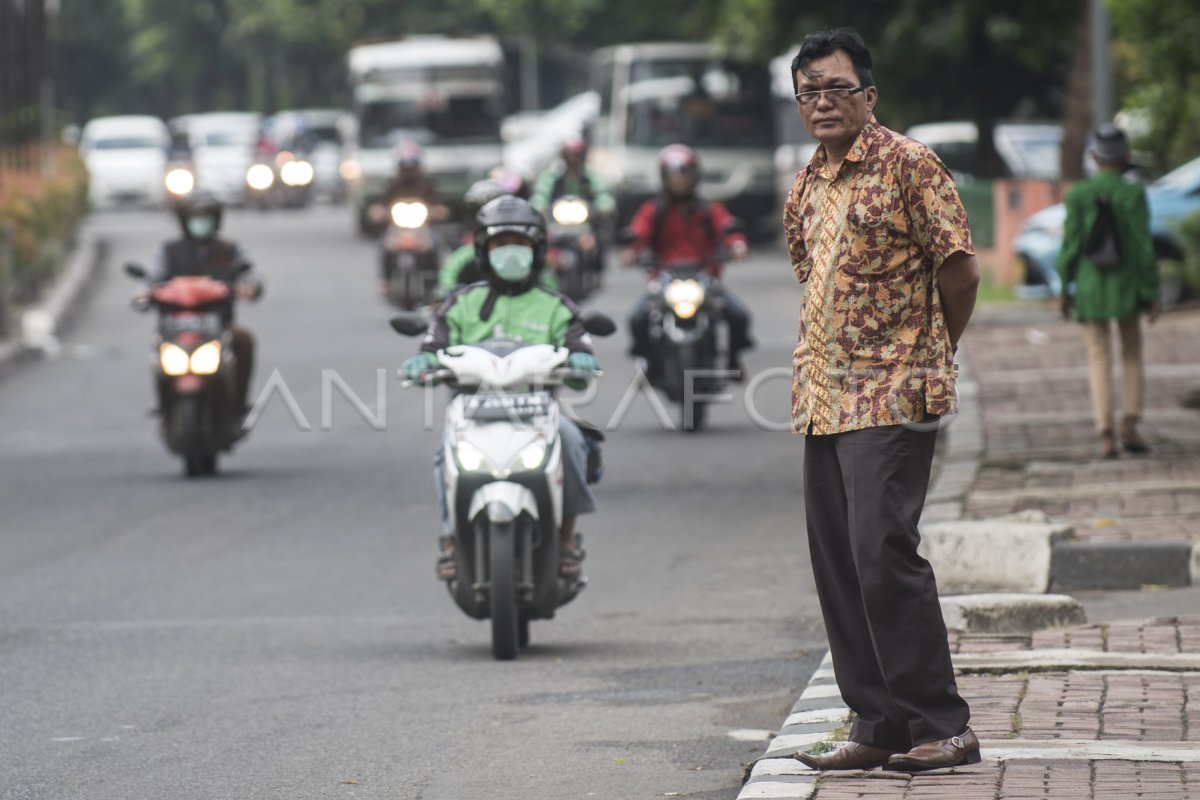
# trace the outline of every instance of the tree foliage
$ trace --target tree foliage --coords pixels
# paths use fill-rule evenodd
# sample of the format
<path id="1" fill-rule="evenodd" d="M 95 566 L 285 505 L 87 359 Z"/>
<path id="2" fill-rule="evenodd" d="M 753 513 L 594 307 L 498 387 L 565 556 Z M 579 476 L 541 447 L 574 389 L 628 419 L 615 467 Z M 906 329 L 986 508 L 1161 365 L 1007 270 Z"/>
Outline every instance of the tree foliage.
<path id="1" fill-rule="evenodd" d="M 94 113 L 150 111 L 165 115 L 225 106 L 266 110 L 303 105 L 342 105 L 345 100 L 344 53 L 353 42 L 421 33 L 494 33 L 509 37 L 532 36 L 544 45 L 563 44 L 577 52 L 624 41 L 664 39 L 716 39 L 765 59 L 787 51 L 808 32 L 846 24 L 858 28 L 875 54 L 880 119 L 895 129 L 931 120 L 974 119 L 985 130 L 1002 118 L 1060 118 L 1067 104 L 1067 79 L 1085 0 L 863 0 L 836 8 L 802 0 L 433 0 L 120 0 L 106 4 L 74 1 L 63 4 L 60 47 L 65 105 L 77 120 Z M 1121 90 L 1129 104 L 1148 109 L 1153 139 L 1164 158 L 1177 159 L 1197 149 L 1200 123 L 1200 9 L 1194 0 L 1108 0 L 1113 13 Z M 985 135 L 983 162 L 998 165 Z"/>
<path id="2" fill-rule="evenodd" d="M 1135 140 L 1135 145 L 1151 153 L 1159 170 L 1194 157 L 1200 152 L 1200 47 L 1200 6 L 1193 0 L 1107 0 L 1115 34 L 1114 48 L 1118 70 L 1118 89 L 1124 96 L 1123 107 L 1134 111 L 1144 123 L 1144 130 Z"/>

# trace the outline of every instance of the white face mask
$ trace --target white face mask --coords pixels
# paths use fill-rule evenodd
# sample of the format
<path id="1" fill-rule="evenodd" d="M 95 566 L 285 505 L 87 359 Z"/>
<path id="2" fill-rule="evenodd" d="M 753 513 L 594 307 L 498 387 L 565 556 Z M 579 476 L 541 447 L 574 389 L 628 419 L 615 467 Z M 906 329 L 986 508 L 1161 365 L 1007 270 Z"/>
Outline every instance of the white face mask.
<path id="1" fill-rule="evenodd" d="M 501 246 L 489 251 L 489 260 L 492 268 L 498 277 L 502 280 L 509 283 L 518 284 L 526 280 L 531 273 L 533 262 L 533 248 L 525 245 L 511 244 Z"/>
<path id="2" fill-rule="evenodd" d="M 209 239 L 214 233 L 216 226 L 215 219 L 209 215 L 196 216 L 189 217 L 186 222 L 187 231 L 192 238 L 199 240 Z"/>

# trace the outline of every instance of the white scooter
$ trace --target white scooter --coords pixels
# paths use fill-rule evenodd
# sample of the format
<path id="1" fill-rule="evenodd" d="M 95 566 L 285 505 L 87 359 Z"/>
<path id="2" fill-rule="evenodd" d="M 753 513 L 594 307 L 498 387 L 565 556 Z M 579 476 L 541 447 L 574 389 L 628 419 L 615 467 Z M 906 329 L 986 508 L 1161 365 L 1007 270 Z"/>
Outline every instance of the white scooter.
<path id="1" fill-rule="evenodd" d="M 575 598 L 587 582 L 560 576 L 563 468 L 563 453 L 558 431 L 560 410 L 552 390 L 570 379 L 588 376 L 564 367 L 569 354 L 565 348 L 498 338 L 473 345 L 455 345 L 437 353 L 442 367 L 428 375 L 425 382 L 446 382 L 459 391 L 447 406 L 442 447 L 444 489 L 454 536 L 457 577 L 448 584 L 457 605 L 473 619 L 491 619 L 493 654 L 500 661 L 516 658 L 519 648 L 528 645 L 530 620 L 553 618 L 556 609 Z M 417 315 L 403 315 L 390 321 L 397 333 L 412 336 L 425 334 L 426 322 Z M 612 320 L 594 313 L 583 322 L 589 333 L 606 337 L 616 329 Z"/>

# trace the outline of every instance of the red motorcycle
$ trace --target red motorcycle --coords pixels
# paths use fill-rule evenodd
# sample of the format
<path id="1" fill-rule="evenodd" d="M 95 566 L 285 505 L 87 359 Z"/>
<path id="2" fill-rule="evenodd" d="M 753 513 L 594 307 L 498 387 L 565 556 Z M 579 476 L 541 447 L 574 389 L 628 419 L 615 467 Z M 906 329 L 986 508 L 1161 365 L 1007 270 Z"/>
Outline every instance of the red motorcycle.
<path id="1" fill-rule="evenodd" d="M 150 289 L 148 295 L 134 302 L 139 310 L 157 309 L 159 313 L 153 361 L 162 437 L 169 450 L 182 457 L 186 476 L 190 477 L 216 474 L 218 454 L 229 450 L 242 435 L 243 416 L 236 388 L 236 365 L 229 327 L 235 288 L 228 283 L 204 276 L 174 277 Z M 146 270 L 135 263 L 124 268 L 131 277 L 145 280 Z"/>

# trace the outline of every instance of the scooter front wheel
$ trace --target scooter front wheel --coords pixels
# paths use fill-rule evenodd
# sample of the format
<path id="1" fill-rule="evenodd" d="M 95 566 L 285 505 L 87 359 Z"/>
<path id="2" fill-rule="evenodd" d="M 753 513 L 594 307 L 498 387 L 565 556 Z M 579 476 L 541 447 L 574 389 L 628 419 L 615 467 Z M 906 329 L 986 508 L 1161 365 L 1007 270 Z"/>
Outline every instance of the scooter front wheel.
<path id="1" fill-rule="evenodd" d="M 521 624 L 517 599 L 517 570 L 515 526 L 513 522 L 489 522 L 490 609 L 493 655 L 498 660 L 511 660 L 516 658 L 520 646 Z"/>

